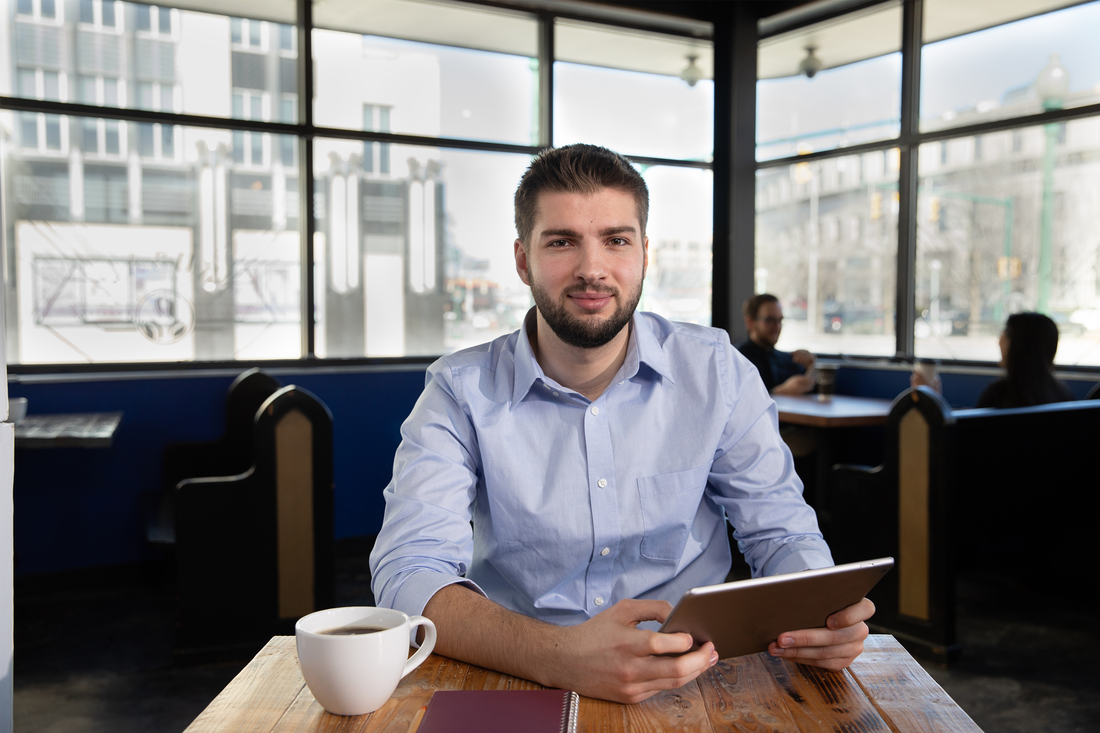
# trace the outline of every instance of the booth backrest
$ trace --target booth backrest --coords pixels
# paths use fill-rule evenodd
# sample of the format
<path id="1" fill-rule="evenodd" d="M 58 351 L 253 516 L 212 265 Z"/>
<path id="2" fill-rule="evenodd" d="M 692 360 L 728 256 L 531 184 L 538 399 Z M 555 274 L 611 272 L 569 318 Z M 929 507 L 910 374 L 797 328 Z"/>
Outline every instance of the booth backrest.
<path id="1" fill-rule="evenodd" d="M 293 633 L 293 623 L 301 616 L 332 605 L 334 593 L 333 468 L 333 423 L 327 407 L 308 391 L 292 385 L 276 391 L 260 407 L 248 432 L 255 456 L 252 465 L 239 475 L 199 477 L 184 480 L 175 488 L 177 617 L 176 658 L 198 661 L 255 652 L 271 635 Z"/>
<path id="2" fill-rule="evenodd" d="M 895 400 L 887 422 L 883 464 L 877 467 L 835 466 L 829 494 L 833 525 L 829 538 L 838 564 L 889 555 L 897 560 L 896 570 L 881 582 L 872 595 L 877 607 L 874 624 L 900 637 L 916 641 L 941 658 L 953 659 L 959 649 L 955 631 L 954 582 L 957 567 L 970 561 L 1007 563 L 1020 572 L 1050 571 L 1051 552 L 1067 558 L 1088 535 L 1084 528 L 1091 517 L 1082 509 L 1097 487 L 1092 452 L 1100 435 L 1100 401 L 1079 401 L 1008 410 L 952 410 L 939 394 L 926 388 L 905 391 Z"/>

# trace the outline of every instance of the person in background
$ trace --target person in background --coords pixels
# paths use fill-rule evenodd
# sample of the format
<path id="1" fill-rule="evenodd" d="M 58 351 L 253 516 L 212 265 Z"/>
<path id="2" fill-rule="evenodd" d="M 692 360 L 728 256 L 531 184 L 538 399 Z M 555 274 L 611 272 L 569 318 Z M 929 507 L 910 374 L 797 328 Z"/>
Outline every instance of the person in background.
<path id="1" fill-rule="evenodd" d="M 767 294 L 758 294 L 746 300 L 743 306 L 743 314 L 749 338 L 735 347 L 757 368 L 769 394 L 786 395 L 801 395 L 809 392 L 816 386 L 811 372 L 816 358 L 809 352 L 801 349 L 789 353 L 775 349 L 782 330 L 783 312 L 777 296 Z"/>
<path id="2" fill-rule="evenodd" d="M 1053 375 L 1053 365 L 1059 338 L 1057 326 L 1048 316 L 1033 312 L 1023 312 L 1009 316 L 999 341 L 1002 357 L 999 365 L 1006 369 L 1006 375 L 988 385 L 979 397 L 976 408 L 1015 408 L 1073 400 L 1073 394 Z"/>

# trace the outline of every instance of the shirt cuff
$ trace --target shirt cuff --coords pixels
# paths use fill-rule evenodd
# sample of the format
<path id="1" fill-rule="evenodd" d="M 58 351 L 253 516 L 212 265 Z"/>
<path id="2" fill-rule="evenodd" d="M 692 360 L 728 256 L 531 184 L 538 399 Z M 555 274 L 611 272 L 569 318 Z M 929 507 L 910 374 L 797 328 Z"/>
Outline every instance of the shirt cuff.
<path id="1" fill-rule="evenodd" d="M 799 572 L 805 570 L 831 567 L 835 564 L 827 547 L 822 547 L 816 542 L 810 543 L 789 543 L 781 545 L 769 560 L 763 569 L 762 576 L 771 576 Z"/>
<path id="2" fill-rule="evenodd" d="M 485 593 L 476 583 L 461 577 L 428 570 L 419 570 L 403 580 L 394 598 L 393 609 L 402 611 L 410 616 L 421 615 L 429 600 L 442 588 L 454 584 L 461 584 L 475 592 L 487 597 Z M 415 641 L 415 630 L 413 630 L 410 641 L 411 646 L 419 646 Z"/>

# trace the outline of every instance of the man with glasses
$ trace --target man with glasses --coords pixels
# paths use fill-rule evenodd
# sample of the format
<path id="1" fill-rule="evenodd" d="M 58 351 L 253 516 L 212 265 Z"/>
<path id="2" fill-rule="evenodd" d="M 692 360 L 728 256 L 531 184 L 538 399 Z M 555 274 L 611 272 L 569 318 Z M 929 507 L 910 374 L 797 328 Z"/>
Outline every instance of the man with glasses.
<path id="1" fill-rule="evenodd" d="M 800 395 L 810 392 L 816 385 L 811 371 L 815 362 L 815 356 L 804 349 L 786 353 L 775 348 L 782 329 L 783 315 L 782 308 L 776 296 L 764 293 L 747 299 L 742 307 L 749 338 L 736 347 L 757 368 L 768 392 L 775 395 Z"/>

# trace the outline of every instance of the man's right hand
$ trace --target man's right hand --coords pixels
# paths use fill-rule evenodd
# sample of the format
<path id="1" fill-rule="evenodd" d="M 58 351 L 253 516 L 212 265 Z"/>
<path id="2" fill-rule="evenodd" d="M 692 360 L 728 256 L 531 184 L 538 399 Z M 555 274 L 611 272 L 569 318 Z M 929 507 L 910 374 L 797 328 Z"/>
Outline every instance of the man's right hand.
<path id="1" fill-rule="evenodd" d="M 694 641 L 687 633 L 668 634 L 636 629 L 638 623 L 655 620 L 663 622 L 673 608 L 668 602 L 656 600 L 622 600 L 607 610 L 577 626 L 563 629 L 568 642 L 553 659 L 562 666 L 555 670 L 570 688 L 583 695 L 625 703 L 640 702 L 662 690 L 679 688 L 713 666 L 719 659 L 713 645 L 710 641 L 695 651 L 689 651 Z M 679 656 L 655 656 L 668 654 Z"/>
<path id="2" fill-rule="evenodd" d="M 804 374 L 802 375 L 795 375 L 789 378 L 784 382 L 773 389 L 772 394 L 787 395 L 800 395 L 805 394 L 812 390 L 815 385 L 815 381 L 812 376 Z"/>
<path id="3" fill-rule="evenodd" d="M 560 627 L 512 612 L 461 585 L 450 585 L 439 590 L 427 603 L 423 613 L 437 625 L 438 637 L 435 650 L 443 655 L 553 687 L 573 690 L 582 695 L 624 703 L 639 702 L 663 690 L 674 689 L 686 684 L 718 662 L 712 642 L 693 652 L 690 634 L 665 634 L 636 628 L 644 621 L 664 621 L 673 608 L 667 601 L 645 600 L 624 600 L 575 627 Z"/>

